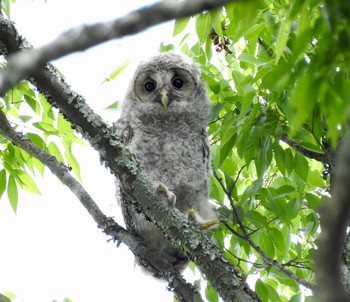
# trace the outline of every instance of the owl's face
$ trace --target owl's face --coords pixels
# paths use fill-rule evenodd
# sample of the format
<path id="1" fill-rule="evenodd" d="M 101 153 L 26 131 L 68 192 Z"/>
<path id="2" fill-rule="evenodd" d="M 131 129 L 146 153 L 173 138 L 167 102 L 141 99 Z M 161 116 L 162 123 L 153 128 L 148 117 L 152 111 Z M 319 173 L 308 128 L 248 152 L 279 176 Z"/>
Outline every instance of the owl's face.
<path id="1" fill-rule="evenodd" d="M 143 62 L 139 65 L 131 82 L 123 105 L 122 115 L 131 119 L 135 118 L 146 123 L 161 121 L 163 118 L 168 121 L 173 120 L 186 120 L 186 123 L 199 124 L 203 121 L 207 121 L 210 114 L 211 108 L 206 91 L 206 87 L 201 78 L 198 66 L 186 57 L 171 52 L 157 55 Z"/>
<path id="2" fill-rule="evenodd" d="M 195 84 L 193 76 L 188 71 L 181 68 L 165 68 L 167 69 L 153 70 L 143 70 L 137 77 L 135 83 L 135 90 L 137 99 L 141 102 L 146 103 L 146 102 L 154 104 L 154 106 L 162 106 L 166 109 L 175 102 L 190 102 L 193 97 L 193 93 L 195 89 Z"/>

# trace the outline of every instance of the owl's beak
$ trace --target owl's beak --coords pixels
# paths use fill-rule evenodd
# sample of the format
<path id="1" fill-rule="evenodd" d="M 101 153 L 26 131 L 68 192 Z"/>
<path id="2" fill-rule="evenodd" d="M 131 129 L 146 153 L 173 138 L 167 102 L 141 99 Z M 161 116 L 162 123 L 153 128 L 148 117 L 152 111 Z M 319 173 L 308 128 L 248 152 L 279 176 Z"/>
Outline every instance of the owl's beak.
<path id="1" fill-rule="evenodd" d="M 161 98 L 161 102 L 165 109 L 168 107 L 169 103 L 169 92 L 166 86 L 165 86 L 161 88 L 160 92 Z"/>

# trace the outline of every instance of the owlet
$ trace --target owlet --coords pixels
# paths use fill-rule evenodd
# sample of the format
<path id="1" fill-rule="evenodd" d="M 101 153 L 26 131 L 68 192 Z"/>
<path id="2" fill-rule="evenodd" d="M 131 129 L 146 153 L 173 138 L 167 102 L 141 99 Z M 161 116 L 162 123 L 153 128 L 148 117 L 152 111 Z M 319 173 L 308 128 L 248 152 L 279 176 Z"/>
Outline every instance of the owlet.
<path id="1" fill-rule="evenodd" d="M 206 91 L 206 87 L 201 78 L 199 68 L 187 58 L 174 53 L 165 53 L 153 57 L 139 65 L 131 81 L 123 104 L 120 118 L 115 125 L 117 133 L 133 154 L 155 186 L 166 193 L 169 202 L 174 204 L 186 217 L 189 211 L 195 213 L 197 220 L 207 221 L 215 216 L 211 205 L 208 200 L 209 183 L 211 171 L 210 164 L 210 151 L 206 129 L 211 113 L 211 106 Z M 121 200 L 121 207 L 127 228 L 136 235 L 147 248 L 152 258 L 152 264 L 146 262 L 142 259 L 137 259 L 138 263 L 156 276 L 160 276 L 166 272 L 183 269 L 188 264 L 188 259 L 171 244 L 160 229 L 143 215 Z"/>

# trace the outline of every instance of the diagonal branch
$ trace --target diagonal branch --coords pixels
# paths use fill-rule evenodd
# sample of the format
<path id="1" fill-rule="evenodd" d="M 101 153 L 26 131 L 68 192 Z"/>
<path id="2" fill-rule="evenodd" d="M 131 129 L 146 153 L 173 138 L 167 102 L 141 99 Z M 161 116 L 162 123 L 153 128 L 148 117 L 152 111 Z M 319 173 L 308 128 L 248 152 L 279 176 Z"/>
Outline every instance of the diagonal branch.
<path id="1" fill-rule="evenodd" d="M 73 192 L 92 217 L 100 228 L 104 229 L 112 228 L 114 232 L 110 233 L 116 240 L 121 241 L 132 248 L 138 244 L 135 238 L 122 227 L 104 215 L 92 198 L 80 183 L 70 174 L 69 169 L 62 163 L 58 162 L 56 158 L 30 141 L 27 137 L 22 134 L 15 131 L 6 117 L 4 113 L 0 110 L 0 133 L 8 139 L 15 145 L 22 149 L 32 156 L 36 158 L 40 161 L 66 186 Z"/>
<path id="2" fill-rule="evenodd" d="M 69 173 L 69 169 L 63 164 L 57 161 L 57 159 L 42 149 L 38 147 L 22 134 L 15 131 L 4 114 L 0 109 L 0 133 L 8 139 L 14 144 L 43 163 L 63 184 L 67 186 L 78 199 L 98 225 L 106 234 L 112 236 L 116 240 L 125 244 L 130 248 L 135 255 L 138 255 L 147 261 L 152 265 L 153 256 L 148 259 L 146 247 L 141 244 L 139 240 L 112 219 L 105 216 L 98 206 L 81 184 Z M 173 288 L 180 301 L 188 301 L 196 294 L 193 286 L 187 283 L 177 272 L 174 272 L 168 276 L 164 276 L 165 278 Z"/>
<path id="3" fill-rule="evenodd" d="M 48 62 L 74 52 L 85 50 L 91 47 L 113 39 L 137 33 L 151 26 L 178 18 L 188 17 L 204 10 L 209 10 L 223 5 L 231 1 L 229 0 L 193 0 L 181 1 L 170 0 L 159 2 L 151 6 L 144 7 L 138 10 L 132 12 L 121 18 L 112 21 L 77 27 L 70 30 L 62 34 L 52 42 L 42 47 L 35 50 L 26 50 L 9 57 L 7 66 L 4 70 L 0 72 L 0 95 L 3 96 L 5 92 L 27 76 L 32 75 L 39 67 L 43 67 Z"/>
<path id="4" fill-rule="evenodd" d="M 286 132 L 283 132 L 281 136 L 282 141 L 289 145 L 289 146 L 293 148 L 300 153 L 309 158 L 313 159 L 322 163 L 325 164 L 329 162 L 329 160 L 326 154 L 322 153 L 319 153 L 308 149 L 301 146 L 295 141 L 290 138 Z"/>

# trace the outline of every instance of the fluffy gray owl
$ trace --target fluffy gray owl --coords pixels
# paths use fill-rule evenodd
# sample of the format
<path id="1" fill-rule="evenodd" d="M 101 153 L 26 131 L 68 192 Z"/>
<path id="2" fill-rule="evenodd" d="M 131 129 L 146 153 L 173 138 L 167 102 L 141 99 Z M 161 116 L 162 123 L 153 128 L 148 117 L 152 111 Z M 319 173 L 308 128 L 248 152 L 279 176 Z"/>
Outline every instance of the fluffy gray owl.
<path id="1" fill-rule="evenodd" d="M 121 118 L 115 124 L 117 133 L 137 159 L 155 186 L 165 193 L 170 204 L 174 204 L 182 213 L 194 215 L 199 222 L 208 221 L 214 217 L 212 207 L 208 201 L 208 192 L 211 169 L 210 164 L 210 150 L 206 130 L 211 114 L 211 106 L 208 99 L 205 86 L 200 76 L 200 72 L 197 66 L 187 58 L 173 53 L 165 53 L 153 57 L 139 65 L 129 86 L 122 108 Z M 154 259 L 152 266 L 141 259 L 137 259 L 138 263 L 144 266 L 156 276 L 168 271 L 181 270 L 187 265 L 188 259 L 173 247 L 163 233 L 141 213 L 137 213 L 131 206 L 121 201 L 122 211 L 127 228 L 140 238 L 147 247 L 149 253 Z"/>

